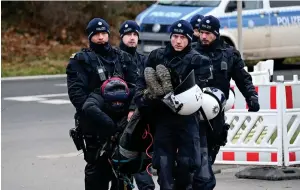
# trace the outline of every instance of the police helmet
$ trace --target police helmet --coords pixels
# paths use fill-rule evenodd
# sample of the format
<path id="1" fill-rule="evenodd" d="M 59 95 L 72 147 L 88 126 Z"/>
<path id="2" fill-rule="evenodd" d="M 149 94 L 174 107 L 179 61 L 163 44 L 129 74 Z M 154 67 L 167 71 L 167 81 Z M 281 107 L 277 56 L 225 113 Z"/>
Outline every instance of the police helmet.
<path id="1" fill-rule="evenodd" d="M 210 120 L 214 118 L 223 111 L 224 108 L 226 104 L 226 98 L 224 93 L 220 90 L 216 88 L 212 87 L 207 87 L 203 89 L 203 100 L 202 109 L 206 117 L 207 118 L 203 117 L 202 113 L 200 111 L 200 120 L 206 120 L 204 119 Z"/>
<path id="2" fill-rule="evenodd" d="M 192 70 L 186 78 L 181 84 L 176 87 L 174 91 L 167 94 L 162 100 L 166 105 L 170 107 L 172 111 L 180 115 L 190 115 L 196 112 L 201 107 L 202 103 L 202 91 L 200 87 L 196 84 L 195 79 L 194 70 Z"/>

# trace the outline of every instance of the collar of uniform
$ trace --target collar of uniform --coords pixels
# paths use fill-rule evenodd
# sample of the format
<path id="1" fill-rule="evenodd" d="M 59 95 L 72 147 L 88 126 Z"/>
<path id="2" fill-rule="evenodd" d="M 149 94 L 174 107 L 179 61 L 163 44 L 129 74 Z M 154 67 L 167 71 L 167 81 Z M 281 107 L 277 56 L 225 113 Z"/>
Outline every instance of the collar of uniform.
<path id="1" fill-rule="evenodd" d="M 135 56 L 136 51 L 137 47 L 129 47 L 123 43 L 122 39 L 120 42 L 119 48 L 124 51 L 132 55 L 133 56 Z"/>
<path id="2" fill-rule="evenodd" d="M 209 45 L 207 46 L 200 43 L 202 42 L 198 42 L 196 48 L 197 49 L 201 51 L 211 52 L 217 50 L 222 50 L 224 49 L 223 45 L 223 41 L 221 39 L 217 39 L 214 41 Z"/>
<path id="3" fill-rule="evenodd" d="M 103 62 L 107 64 L 111 64 L 114 65 L 116 60 L 117 60 L 118 57 L 115 51 L 112 49 L 108 54 L 104 55 L 103 55 L 96 53 L 97 54 L 99 59 Z"/>
<path id="4" fill-rule="evenodd" d="M 112 52 L 112 46 L 107 42 L 104 44 L 97 44 L 90 41 L 90 43 L 89 44 L 91 49 L 98 54 L 102 56 L 110 56 Z"/>

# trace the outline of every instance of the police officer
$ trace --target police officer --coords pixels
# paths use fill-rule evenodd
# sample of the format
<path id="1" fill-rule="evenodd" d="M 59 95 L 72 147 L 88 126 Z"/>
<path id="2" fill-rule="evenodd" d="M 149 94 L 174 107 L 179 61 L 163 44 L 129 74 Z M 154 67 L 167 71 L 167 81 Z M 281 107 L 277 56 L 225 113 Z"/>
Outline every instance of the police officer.
<path id="1" fill-rule="evenodd" d="M 137 67 L 133 62 L 130 55 L 123 51 L 114 48 L 108 43 L 110 31 L 108 23 L 104 20 L 100 18 L 93 18 L 88 24 L 86 30 L 89 42 L 89 48 L 84 48 L 70 57 L 70 61 L 66 68 L 68 92 L 70 100 L 76 109 L 75 119 L 79 124 L 79 128 L 82 133 L 86 147 L 81 147 L 84 151 L 84 158 L 87 163 L 85 169 L 85 189 L 89 190 L 108 189 L 109 181 L 113 180 L 113 185 L 114 189 L 121 188 L 122 190 L 123 186 L 113 176 L 112 170 L 108 160 L 109 155 L 103 154 L 102 157 L 99 153 L 105 142 L 119 130 L 117 124 L 120 118 L 115 118 L 114 115 L 110 115 L 103 110 L 105 106 L 108 102 L 99 89 L 110 77 L 118 77 L 123 80 L 129 88 L 129 98 L 126 103 L 130 105 L 130 99 L 134 96 L 135 90 L 134 85 L 137 79 Z M 94 110 L 88 108 L 90 104 L 86 102 L 87 98 L 97 94 L 97 103 L 98 107 L 101 112 L 97 117 L 97 121 L 102 120 L 102 124 L 97 126 L 91 121 L 95 118 L 90 118 L 86 110 Z"/>
<path id="2" fill-rule="evenodd" d="M 199 133 L 198 116 L 194 114 L 186 116 L 179 115 L 171 111 L 167 106 L 162 103 L 161 99 L 155 97 L 162 96 L 161 92 L 167 92 L 172 89 L 170 87 L 176 88 L 194 68 L 197 80 L 201 77 L 198 72 L 201 64 L 209 61 L 191 48 L 193 29 L 189 22 L 183 20 L 179 20 L 171 25 L 170 32 L 171 43 L 165 47 L 157 49 L 151 52 L 145 65 L 144 75 L 140 76 L 137 84 L 135 102 L 141 113 L 151 113 L 152 128 L 155 127 L 154 143 L 153 167 L 157 169 L 159 178 L 158 181 L 161 190 L 182 189 L 186 189 L 190 181 L 189 177 L 189 173 L 193 171 L 200 166 L 200 156 Z M 153 82 L 150 78 L 148 82 L 147 75 L 156 71 L 161 80 L 163 88 L 153 85 L 151 92 L 156 92 L 150 95 L 146 84 Z M 159 74 L 159 65 L 165 66 L 170 73 L 170 77 L 164 73 Z"/>
<path id="3" fill-rule="evenodd" d="M 258 96 L 253 85 L 251 75 L 244 70 L 245 65 L 239 52 L 234 48 L 225 43 L 220 37 L 219 28 L 220 30 L 220 23 L 218 19 L 210 15 L 203 18 L 199 27 L 200 37 L 200 41 L 196 42 L 195 49 L 201 54 L 210 57 L 212 64 L 210 67 L 211 71 L 211 76 L 204 86 L 219 88 L 228 100 L 230 84 L 230 80 L 233 79 L 246 100 L 250 111 L 256 112 L 259 111 L 260 107 L 258 100 Z M 214 162 L 220 148 L 226 144 L 227 132 L 230 126 L 225 123 L 224 111 L 211 121 L 210 122 L 213 128 L 213 131 L 206 121 L 206 131 L 200 131 L 205 137 L 207 134 L 208 151 L 210 159 L 210 168 L 204 167 L 196 172 L 194 176 L 194 181 L 202 181 L 202 187 L 197 189 L 203 189 L 208 190 L 214 188 L 216 182 L 212 171 L 211 166 Z M 205 179 L 201 179 L 201 172 L 209 172 L 210 176 Z M 202 144 L 207 142 L 203 141 Z"/>
<path id="4" fill-rule="evenodd" d="M 135 21 L 129 20 L 127 20 L 121 24 L 119 31 L 121 39 L 119 48 L 124 51 L 128 53 L 132 56 L 134 61 L 137 65 L 139 69 L 139 74 L 142 70 L 143 71 L 146 58 L 147 57 L 137 52 L 137 48 L 139 35 L 140 28 Z M 146 172 L 148 171 L 145 171 L 134 175 L 136 183 L 139 189 L 140 190 L 153 190 L 155 189 L 155 185 L 153 180 L 151 176 Z M 134 107 L 129 108 L 131 109 L 130 115 L 130 117 L 133 112 Z"/>
<path id="5" fill-rule="evenodd" d="M 198 42 L 199 40 L 199 25 L 201 21 L 204 17 L 205 16 L 198 14 L 196 14 L 191 18 L 190 23 L 192 26 L 194 31 L 193 35 L 193 39 L 192 42 Z"/>

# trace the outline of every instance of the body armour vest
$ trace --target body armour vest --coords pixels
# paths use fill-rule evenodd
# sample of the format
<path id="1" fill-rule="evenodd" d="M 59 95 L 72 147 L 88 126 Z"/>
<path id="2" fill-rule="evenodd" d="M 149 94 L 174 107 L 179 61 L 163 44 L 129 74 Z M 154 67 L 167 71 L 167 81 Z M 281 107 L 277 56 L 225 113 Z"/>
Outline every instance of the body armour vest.
<path id="1" fill-rule="evenodd" d="M 223 92 L 224 92 L 226 98 L 228 99 L 229 94 L 230 82 L 232 73 L 233 62 L 232 58 L 233 54 L 233 50 L 232 47 L 224 47 L 216 48 L 214 51 L 210 52 L 202 51 L 202 49 L 197 49 L 199 48 L 195 47 L 198 52 L 203 55 L 207 56 L 211 59 L 211 63 L 210 70 L 212 70 L 212 75 L 207 81 L 206 86 L 209 87 L 214 87 L 219 89 Z"/>
<path id="2" fill-rule="evenodd" d="M 138 77 L 136 76 L 129 76 L 131 72 L 128 72 L 129 67 L 131 67 L 135 64 L 131 64 L 131 60 L 129 58 L 125 53 L 120 50 L 116 49 L 113 48 L 111 55 L 108 55 L 113 57 L 113 59 L 108 60 L 101 56 L 96 54 L 95 52 L 89 49 L 83 49 L 79 52 L 77 53 L 76 57 L 78 61 L 84 62 L 83 65 L 84 70 L 88 73 L 88 82 L 89 80 L 88 88 L 90 92 L 94 91 L 94 89 L 99 88 L 105 80 L 114 76 L 120 77 L 121 78 L 125 80 L 129 77 Z M 134 73 L 137 74 L 137 68 L 135 67 L 135 69 Z"/>

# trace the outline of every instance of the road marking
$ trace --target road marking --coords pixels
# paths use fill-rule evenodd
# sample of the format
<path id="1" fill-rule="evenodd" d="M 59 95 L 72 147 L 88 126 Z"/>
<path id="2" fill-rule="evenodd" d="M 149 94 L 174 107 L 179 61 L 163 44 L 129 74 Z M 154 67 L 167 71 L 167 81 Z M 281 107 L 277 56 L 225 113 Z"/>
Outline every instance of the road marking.
<path id="1" fill-rule="evenodd" d="M 32 101 L 31 98 L 32 99 L 47 98 L 55 97 L 68 96 L 68 94 L 66 93 L 60 93 L 58 94 L 52 94 L 36 95 L 23 96 L 9 97 L 5 97 L 4 100 L 8 100 L 23 101 Z M 36 100 L 32 100 L 34 101 L 38 101 Z"/>
<path id="2" fill-rule="evenodd" d="M 61 93 L 59 94 L 51 94 L 37 95 L 25 96 L 9 97 L 5 97 L 4 100 L 16 101 L 27 102 L 36 102 L 46 104 L 51 104 L 58 105 L 69 104 L 71 103 L 69 99 L 55 98 L 58 97 L 68 97 L 68 94 L 66 93 Z M 49 99 L 49 98 L 53 98 L 54 99 Z"/>
<path id="3" fill-rule="evenodd" d="M 59 84 L 54 84 L 54 86 L 65 87 L 67 87 L 67 83 L 63 83 Z"/>
<path id="4" fill-rule="evenodd" d="M 60 105 L 61 104 L 68 104 L 72 103 L 68 100 L 60 99 L 52 99 L 50 100 L 46 100 L 38 101 L 39 103 L 52 104 Z"/>
<path id="5" fill-rule="evenodd" d="M 52 159 L 67 158 L 81 156 L 83 156 L 83 153 L 81 152 L 70 152 L 72 153 L 59 154 L 43 155 L 36 156 L 38 157 L 36 158 L 45 159 Z"/>
<path id="6" fill-rule="evenodd" d="M 45 98 L 30 96 L 25 96 L 21 97 L 10 97 L 4 98 L 4 100 L 8 100 L 19 101 L 27 102 L 32 101 L 39 101 L 46 100 Z"/>

